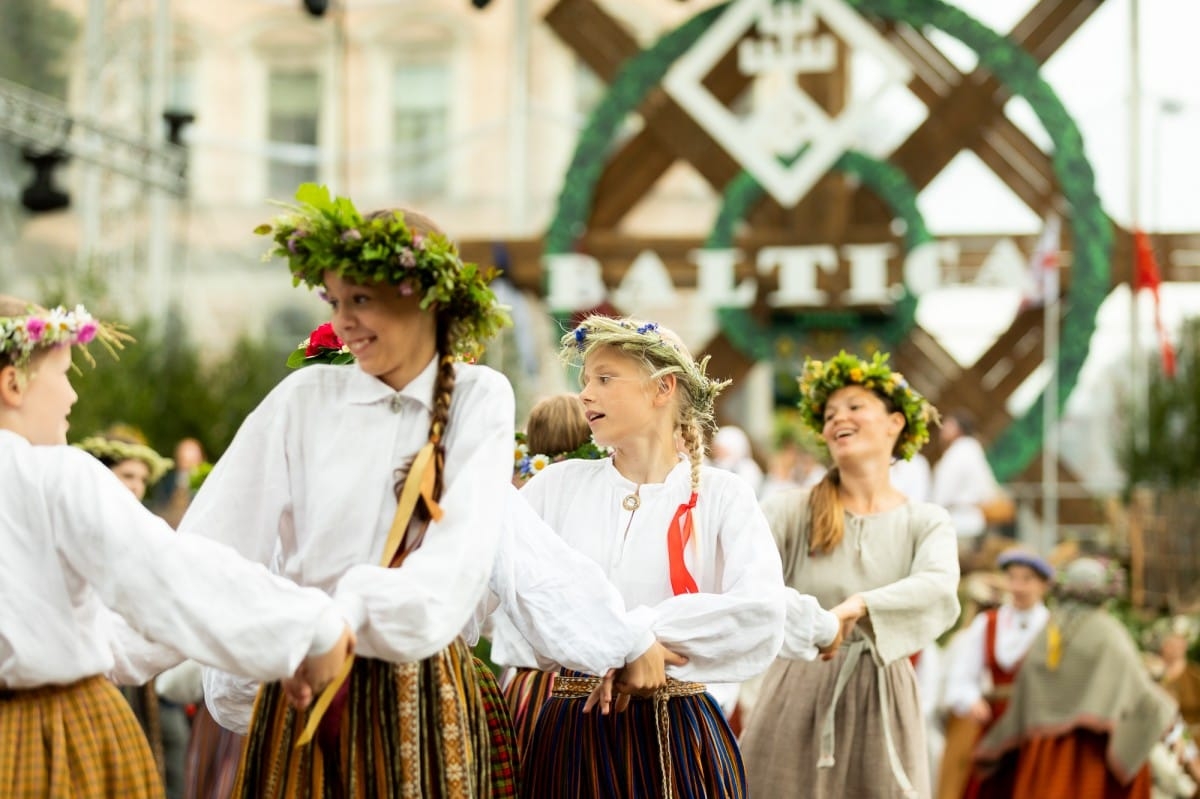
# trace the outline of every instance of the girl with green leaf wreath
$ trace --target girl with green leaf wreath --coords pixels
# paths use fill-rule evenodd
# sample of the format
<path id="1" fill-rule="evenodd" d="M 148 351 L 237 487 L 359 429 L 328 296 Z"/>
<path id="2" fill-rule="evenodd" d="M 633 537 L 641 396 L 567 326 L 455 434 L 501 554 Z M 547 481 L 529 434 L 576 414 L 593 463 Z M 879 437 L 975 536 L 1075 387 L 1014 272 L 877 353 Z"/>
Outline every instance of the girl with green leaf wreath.
<path id="1" fill-rule="evenodd" d="M 782 556 L 788 591 L 811 594 L 842 621 L 841 650 L 817 663 L 796 658 L 787 645 L 763 678 L 757 708 L 750 712 L 742 739 L 751 796 L 879 799 L 929 797 L 931 788 L 916 679 L 909 657 L 934 641 L 958 616 L 957 588 L 959 572 L 955 534 L 946 510 L 928 503 L 912 502 L 892 486 L 889 469 L 895 458 L 910 458 L 929 438 L 928 426 L 938 418 L 935 409 L 877 354 L 870 362 L 844 352 L 827 362 L 807 359 L 800 381 L 802 419 L 824 439 L 834 465 L 813 489 L 793 489 L 773 496 L 762 505 Z M 788 634 L 795 620 L 789 607 Z"/>
<path id="2" fill-rule="evenodd" d="M 500 533 L 499 518 L 510 471 L 514 408 L 508 380 L 489 368 L 468 363 L 508 319 L 488 286 L 490 274 L 460 259 L 456 248 L 432 221 L 411 211 L 389 210 L 366 215 L 323 187 L 306 184 L 296 194 L 297 204 L 257 232 L 273 237 L 271 254 L 284 257 L 296 283 L 319 289 L 330 306 L 332 328 L 354 360 L 354 366 L 311 366 L 287 376 L 249 416 L 193 501 L 179 529 L 212 534 L 283 576 L 328 592 L 358 635 L 358 657 L 344 680 L 322 693 L 309 713 L 292 712 L 286 699 L 309 694 L 299 680 L 261 686 L 220 672 L 205 672 L 205 699 L 220 724 L 249 734 L 233 795 L 261 799 L 281 797 L 432 796 L 454 799 L 492 796 L 487 722 L 471 652 L 459 636 L 485 592 Z"/>

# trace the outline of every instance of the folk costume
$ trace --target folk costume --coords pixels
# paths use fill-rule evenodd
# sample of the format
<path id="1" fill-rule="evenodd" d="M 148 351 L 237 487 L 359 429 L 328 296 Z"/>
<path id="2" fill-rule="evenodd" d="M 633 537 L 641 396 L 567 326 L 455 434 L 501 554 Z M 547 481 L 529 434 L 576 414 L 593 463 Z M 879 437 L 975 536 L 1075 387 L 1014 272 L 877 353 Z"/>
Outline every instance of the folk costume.
<path id="1" fill-rule="evenodd" d="M 634 484 L 620 473 L 612 459 L 569 460 L 547 466 L 521 489 L 531 506 L 569 546 L 598 564 L 621 595 L 632 623 L 649 630 L 664 647 L 688 658 L 686 666 L 667 666 L 668 684 L 651 698 L 633 698 L 625 712 L 583 713 L 584 700 L 599 682 L 598 675 L 563 670 L 540 712 L 523 759 L 524 797 L 606 797 L 636 799 L 647 797 L 745 797 L 744 772 L 735 739 L 717 703 L 705 690 L 705 682 L 736 682 L 759 674 L 780 647 L 784 611 L 780 562 L 751 489 L 734 474 L 699 465 L 699 428 L 711 422 L 712 401 L 724 384 L 709 379 L 699 365 L 655 325 L 592 316 L 562 339 L 565 354 L 585 357 L 592 347 L 614 346 L 658 371 L 675 374 L 685 417 L 682 439 L 688 445 L 690 462 L 681 460 L 660 483 Z"/>
<path id="2" fill-rule="evenodd" d="M 682 461 L 661 484 L 633 485 L 606 459 L 597 461 L 568 461 L 548 467 L 521 490 L 534 508 L 568 545 L 597 562 L 620 592 L 632 621 L 650 630 L 662 645 L 689 658 L 687 665 L 667 668 L 672 679 L 667 696 L 644 700 L 635 698 L 626 711 L 605 716 L 581 711 L 592 682 L 579 672 L 563 672 L 539 715 L 525 757 L 526 796 L 650 797 L 663 795 L 725 797 L 745 796 L 740 755 L 716 700 L 705 692 L 705 682 L 735 682 L 760 674 L 780 647 L 783 607 L 778 558 L 752 491 L 736 475 L 713 468 L 702 468 L 700 495 L 695 503 L 693 540 L 681 554 L 696 591 L 674 592 L 666 532 L 679 508 L 691 501 L 690 467 Z M 622 508 L 622 500 L 638 490 L 641 505 L 633 511 Z M 664 794 L 663 778 L 674 781 Z"/>
<path id="3" fill-rule="evenodd" d="M 1148 761 L 1153 746 L 1173 727 L 1178 711 L 1177 705 L 1150 677 L 1130 636 L 1122 625 L 1097 604 L 1114 591 L 1119 572 L 1094 559 L 1082 558 L 1066 566 L 1059 591 L 1064 597 L 1031 647 L 1013 685 L 1008 708 L 984 736 L 976 752 L 977 761 L 989 772 L 979 791 L 981 799 L 1062 799 L 1085 796 L 1101 799 L 1144 799 L 1150 796 L 1151 778 Z"/>
<path id="4" fill-rule="evenodd" d="M 180 539 L 164 522 L 146 511 L 120 481 L 93 457 L 71 446 L 34 446 L 21 435 L 0 428 L 0 544 L 5 554 L 0 560 L 0 742 L 0 796 L 158 797 L 164 791 L 147 743 L 129 707 L 107 676 L 136 676 L 136 665 L 114 650 L 110 608 L 146 639 L 157 641 L 168 663 L 182 655 L 267 680 L 292 675 L 307 655 L 329 651 L 343 630 L 340 614 L 325 594 L 295 585 L 237 557 L 231 550 L 200 539 Z M 33 319 L 62 325 L 63 337 L 46 341 L 45 327 L 38 346 L 85 344 L 97 331 L 87 312 L 57 310 L 46 320 L 37 311 L 18 319 L 0 317 L 0 352 L 20 351 Z"/>
<path id="5" fill-rule="evenodd" d="M 488 723 L 477 667 L 460 634 L 485 591 L 501 529 L 499 513 L 508 486 L 514 418 L 512 389 L 503 376 L 485 367 L 456 362 L 456 356 L 473 357 L 506 320 L 487 284 L 491 276 L 460 260 L 454 246 L 438 232 L 410 228 L 402 211 L 362 216 L 346 198 L 331 198 L 324 188 L 306 184 L 297 192 L 298 206 L 259 231 L 271 235 L 297 280 L 318 288 L 330 270 L 349 282 L 390 284 L 421 298 L 438 320 L 438 354 L 399 391 L 359 369 L 317 364 L 288 376 L 250 415 L 192 503 L 180 529 L 215 534 L 283 576 L 329 593 L 356 631 L 358 655 L 346 680 L 329 688 L 306 714 L 291 711 L 278 684 L 262 686 L 216 672 L 205 673 L 205 701 L 221 725 L 249 733 L 234 794 L 243 797 L 399 796 L 487 797 L 492 794 Z M 309 341 L 312 358 L 320 354 L 320 342 Z"/>
<path id="6" fill-rule="evenodd" d="M 489 583 L 489 596 L 463 634 L 469 644 L 474 645 L 486 620 L 493 626 L 491 660 L 502 665 L 527 664 L 532 675 L 552 675 L 559 667 L 590 674 L 601 674 L 620 667 L 649 649 L 655 638 L 647 623 L 628 619 L 622 598 L 596 563 L 568 545 L 551 530 L 515 488 L 509 488 L 504 514 L 504 529 Z M 541 703 L 525 706 L 523 715 L 511 715 L 514 728 L 520 720 L 527 736 L 514 735 L 512 745 L 515 751 L 523 751 Z M 509 715 L 512 710 L 511 694 L 500 692 Z"/>
<path id="7" fill-rule="evenodd" d="M 963 633 L 964 639 L 955 646 L 955 656 L 947 669 L 943 700 L 951 715 L 948 726 L 949 745 L 939 780 L 938 799 L 975 799 L 979 789 L 979 775 L 971 773 L 971 753 L 980 739 L 1004 713 L 1019 669 L 1029 648 L 1048 622 L 1050 613 L 1044 603 L 1039 602 L 1029 609 L 1019 610 L 1008 602 L 978 615 Z M 1003 570 L 1014 564 L 1029 567 L 1046 581 L 1053 581 L 1056 572 L 1043 558 L 1017 550 L 1011 550 L 1001 556 L 998 565 Z M 982 725 L 970 717 L 971 709 L 979 699 L 986 700 L 991 712 L 990 720 Z"/>
<path id="8" fill-rule="evenodd" d="M 831 661 L 800 659 L 786 647 L 762 680 L 757 707 L 749 719 L 741 741 L 752 797 L 928 797 L 930 789 L 921 705 L 910 656 L 922 650 L 953 624 L 959 610 L 956 593 L 959 573 L 955 532 L 944 508 L 910 501 L 880 513 L 863 516 L 844 510 L 844 538 L 828 552 L 811 553 L 810 489 L 797 489 L 771 497 L 762 507 L 783 558 L 785 581 L 794 593 L 811 594 L 822 607 L 831 607 L 858 593 L 869 610 Z M 937 412 L 879 357 L 869 363 L 843 353 L 826 364 L 810 360 L 801 379 L 801 415 L 815 432 L 824 427 L 824 406 L 832 392 L 854 383 L 886 396 L 907 419 L 896 448 L 902 457 L 911 457 L 928 438 L 928 425 Z M 787 628 L 804 617 L 789 610 Z"/>

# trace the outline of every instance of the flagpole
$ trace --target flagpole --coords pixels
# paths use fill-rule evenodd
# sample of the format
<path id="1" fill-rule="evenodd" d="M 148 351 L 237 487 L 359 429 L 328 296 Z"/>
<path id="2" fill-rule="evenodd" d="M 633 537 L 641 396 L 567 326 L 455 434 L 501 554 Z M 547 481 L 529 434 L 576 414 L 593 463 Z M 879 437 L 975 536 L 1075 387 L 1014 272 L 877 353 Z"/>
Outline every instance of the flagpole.
<path id="1" fill-rule="evenodd" d="M 1129 180 L 1131 233 L 1139 229 L 1141 225 L 1141 117 L 1142 105 L 1140 47 L 1140 17 L 1139 0 L 1130 0 L 1130 131 Z M 1140 448 L 1148 436 L 1148 430 L 1138 423 L 1142 408 L 1148 407 L 1148 387 L 1144 386 L 1140 339 L 1139 293 L 1133 267 L 1135 259 L 1131 252 L 1130 263 L 1130 359 L 1129 364 L 1132 405 L 1130 417 L 1133 421 L 1132 430 L 1133 443 Z"/>
<path id="2" fill-rule="evenodd" d="M 1044 362 L 1050 367 L 1050 375 L 1043 396 L 1043 423 L 1044 429 L 1042 459 L 1043 531 L 1040 543 L 1041 552 L 1046 553 L 1058 542 L 1058 471 L 1059 450 L 1058 417 L 1059 375 L 1058 363 L 1059 347 L 1060 303 L 1057 288 L 1044 299 Z"/>

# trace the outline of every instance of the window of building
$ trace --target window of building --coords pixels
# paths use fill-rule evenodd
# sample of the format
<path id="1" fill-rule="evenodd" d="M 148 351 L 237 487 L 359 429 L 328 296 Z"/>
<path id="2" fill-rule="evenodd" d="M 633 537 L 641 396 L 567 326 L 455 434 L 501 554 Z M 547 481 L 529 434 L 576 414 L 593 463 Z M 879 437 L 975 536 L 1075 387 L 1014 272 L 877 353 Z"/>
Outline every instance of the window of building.
<path id="1" fill-rule="evenodd" d="M 268 188 L 271 196 L 291 196 L 300 183 L 318 181 L 318 135 L 320 112 L 320 81 L 318 73 L 311 69 L 272 69 L 268 79 L 268 130 L 269 148 Z"/>
<path id="2" fill-rule="evenodd" d="M 450 65 L 445 58 L 432 55 L 406 60 L 396 66 L 393 84 L 393 161 L 394 189 L 402 201 L 428 199 L 444 196 L 449 186 L 450 176 L 450 111 L 451 83 Z"/>

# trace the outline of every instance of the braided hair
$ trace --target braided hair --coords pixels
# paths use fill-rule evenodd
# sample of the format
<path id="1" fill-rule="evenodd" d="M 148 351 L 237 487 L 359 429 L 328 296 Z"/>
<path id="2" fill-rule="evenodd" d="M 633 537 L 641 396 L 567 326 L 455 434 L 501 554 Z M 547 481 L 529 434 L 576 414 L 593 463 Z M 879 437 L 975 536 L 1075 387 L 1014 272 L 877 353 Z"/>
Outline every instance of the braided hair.
<path id="1" fill-rule="evenodd" d="M 440 500 L 444 487 L 445 441 L 456 377 L 454 343 L 452 339 L 453 320 L 448 312 L 439 308 L 435 310 L 435 333 L 437 368 L 433 393 L 432 411 L 427 440 L 434 445 L 433 467 L 435 471 L 433 500 Z M 406 209 L 386 209 L 371 213 L 368 218 L 373 219 L 400 211 L 412 232 L 424 235 L 445 235 L 439 226 L 424 214 Z M 398 499 L 405 481 L 410 464 L 397 469 L 394 491 Z M 428 509 L 419 502 L 415 513 L 420 513 L 423 520 L 428 520 Z"/>

